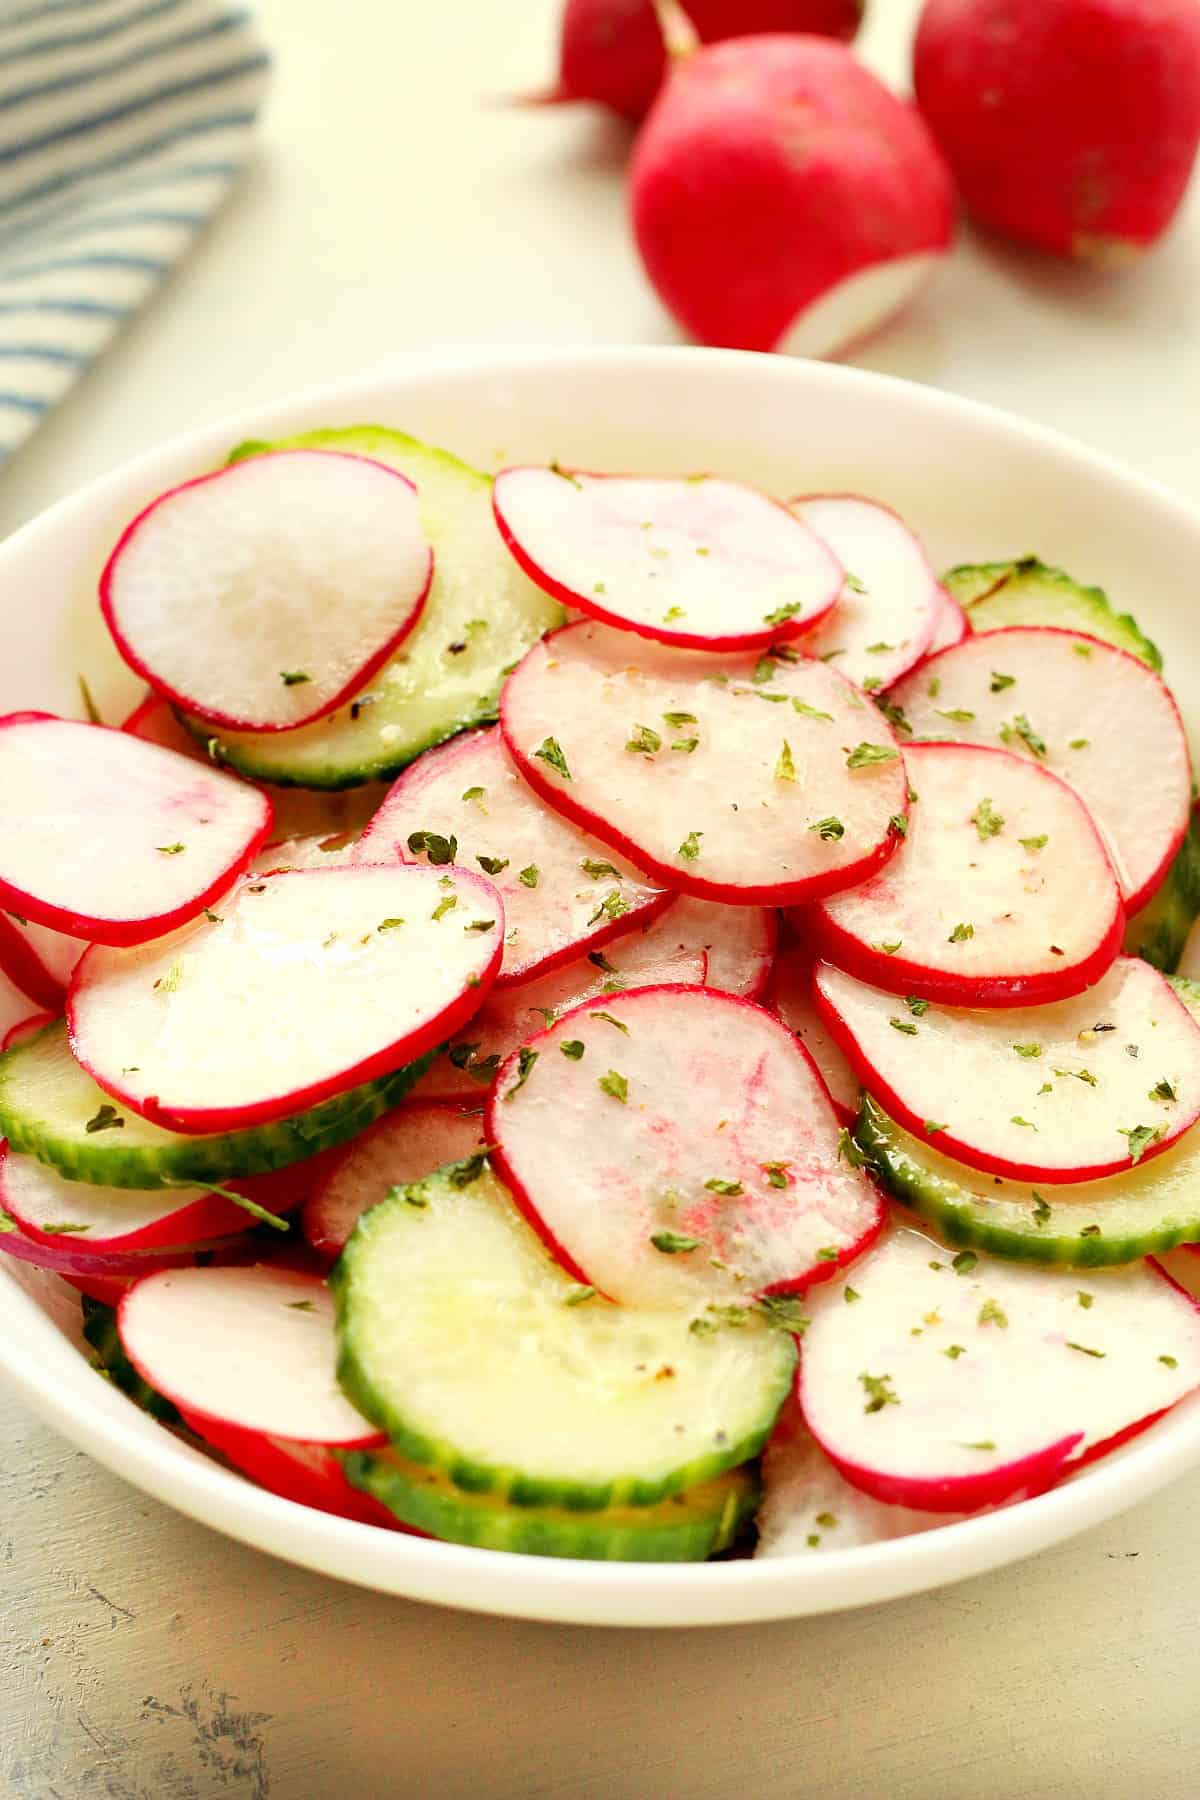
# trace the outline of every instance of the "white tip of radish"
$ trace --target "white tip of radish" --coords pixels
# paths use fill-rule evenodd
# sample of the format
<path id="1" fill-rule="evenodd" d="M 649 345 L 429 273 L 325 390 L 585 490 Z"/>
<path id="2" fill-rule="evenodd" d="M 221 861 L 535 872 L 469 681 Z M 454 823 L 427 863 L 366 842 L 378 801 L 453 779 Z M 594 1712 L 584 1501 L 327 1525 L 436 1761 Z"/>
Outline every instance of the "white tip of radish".
<path id="1" fill-rule="evenodd" d="M 926 252 L 897 258 L 860 269 L 808 305 L 787 328 L 774 346 L 777 352 L 798 357 L 819 359 L 837 357 L 873 334 L 907 306 L 930 281 L 944 256 Z"/>

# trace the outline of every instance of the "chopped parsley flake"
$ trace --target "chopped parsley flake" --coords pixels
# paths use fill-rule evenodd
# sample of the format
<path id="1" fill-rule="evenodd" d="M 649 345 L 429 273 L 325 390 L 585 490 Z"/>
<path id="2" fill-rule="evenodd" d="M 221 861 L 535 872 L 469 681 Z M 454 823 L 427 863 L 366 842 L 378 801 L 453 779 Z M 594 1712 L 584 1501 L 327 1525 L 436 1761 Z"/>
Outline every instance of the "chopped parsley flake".
<path id="1" fill-rule="evenodd" d="M 472 921 L 463 928 L 466 932 L 485 933 L 494 929 L 496 923 L 495 919 L 478 919 Z M 402 924 L 403 920 L 387 921 L 378 929 L 382 930 L 396 924 Z"/>
<path id="2" fill-rule="evenodd" d="M 889 1018 L 889 1025 L 897 1031 L 907 1035 L 918 1035 L 919 1027 L 910 1021 L 901 1019 L 893 1016 Z"/>
<path id="3" fill-rule="evenodd" d="M 454 863 L 458 847 L 455 835 L 445 836 L 426 830 L 418 830 L 408 835 L 407 844 L 410 852 L 415 855 L 425 853 L 432 866 L 443 866 Z"/>
<path id="4" fill-rule="evenodd" d="M 665 723 L 672 728 L 676 729 L 688 725 L 698 723 L 697 716 L 689 712 L 679 711 L 668 711 L 661 715 Z"/>
<path id="5" fill-rule="evenodd" d="M 1177 1369 L 1178 1365 L 1177 1359 L 1173 1356 L 1165 1354 L 1158 1356 L 1157 1361 L 1172 1370 Z"/>
<path id="6" fill-rule="evenodd" d="M 823 841 L 840 840 L 844 835 L 844 825 L 837 817 L 830 816 L 809 826 L 808 829 L 817 833 Z"/>
<path id="7" fill-rule="evenodd" d="M 599 880 L 607 876 L 619 881 L 623 878 L 620 871 L 608 861 L 588 858 L 583 858 L 580 863 L 580 867 L 591 880 Z"/>
<path id="8" fill-rule="evenodd" d="M 705 1181 L 704 1186 L 706 1190 L 722 1196 L 731 1197 L 740 1196 L 743 1192 L 743 1187 L 740 1181 L 729 1181 L 721 1178 L 713 1177 Z"/>
<path id="9" fill-rule="evenodd" d="M 1042 1044 L 1035 1042 L 1028 1043 L 1013 1043 L 1012 1048 L 1018 1056 L 1025 1058 L 1039 1058 L 1043 1052 Z"/>
<path id="10" fill-rule="evenodd" d="M 585 1054 L 585 1044 L 580 1040 L 566 1040 L 560 1046 L 561 1053 L 569 1059 L 574 1060 L 580 1060 Z"/>
<path id="11" fill-rule="evenodd" d="M 402 927 L 405 922 L 403 918 L 398 916 L 394 916 L 383 919 L 376 929 L 380 933 Z M 488 921 L 482 926 L 477 922 L 470 929 L 490 929 L 495 921 Z"/>
<path id="12" fill-rule="evenodd" d="M 857 1378 L 868 1397 L 863 1409 L 866 1414 L 879 1413 L 889 1404 L 900 1404 L 899 1399 L 891 1387 L 891 1377 L 886 1374 L 878 1377 L 862 1371 Z"/>
<path id="13" fill-rule="evenodd" d="M 976 715 L 972 710 L 964 708 L 935 709 L 936 715 L 954 722 L 968 722 L 973 721 Z"/>
<path id="14" fill-rule="evenodd" d="M 694 737 L 671 741 L 670 747 L 672 751 L 690 754 L 695 751 L 699 744 L 699 739 Z"/>
<path id="15" fill-rule="evenodd" d="M 895 649 L 895 646 L 886 642 L 880 641 L 866 647 L 866 653 L 871 654 L 877 654 L 888 653 Z"/>
<path id="16" fill-rule="evenodd" d="M 89 1135 L 107 1130 L 124 1128 L 126 1121 L 111 1104 L 102 1104 L 93 1117 L 86 1122 L 85 1131 Z"/>
<path id="17" fill-rule="evenodd" d="M 852 592 L 864 596 L 868 590 L 864 583 L 856 576 L 846 571 L 844 577 L 844 586 Z"/>
<path id="18" fill-rule="evenodd" d="M 869 1160 L 846 1127 L 842 1127 L 839 1132 L 837 1148 L 837 1159 L 845 1161 L 850 1168 L 861 1168 L 867 1166 Z"/>
<path id="19" fill-rule="evenodd" d="M 182 978 L 182 963 L 176 962 L 168 969 L 167 973 L 154 982 L 154 989 L 166 993 L 178 991 Z"/>
<path id="20" fill-rule="evenodd" d="M 432 920 L 438 921 L 457 906 L 458 902 L 457 894 L 448 894 L 443 897 L 433 911 L 431 915 Z"/>
<path id="21" fill-rule="evenodd" d="M 571 776 L 563 751 L 557 739 L 553 737 L 546 737 L 538 749 L 533 752 L 534 756 L 543 761 L 565 779 L 570 780 Z"/>
<path id="22" fill-rule="evenodd" d="M 629 904 L 615 888 L 601 900 L 587 922 L 589 927 L 597 923 L 602 919 L 615 920 L 629 911 Z"/>
<path id="23" fill-rule="evenodd" d="M 598 1011 L 590 1016 L 608 1023 L 626 1035 L 630 1035 L 630 1028 L 625 1022 L 606 1011 Z"/>
<path id="24" fill-rule="evenodd" d="M 527 888 L 536 888 L 539 880 L 539 871 L 536 865 L 529 865 L 519 872 L 518 878 L 521 884 Z"/>
<path id="25" fill-rule="evenodd" d="M 763 617 L 763 623 L 770 625 L 780 625 L 793 618 L 803 610 L 803 602 L 792 602 L 781 605 Z"/>
<path id="26" fill-rule="evenodd" d="M 1012 1115 L 1010 1122 L 1018 1126 L 1032 1129 L 1037 1131 L 1038 1127 L 1032 1122 L 1019 1115 Z"/>
<path id="27" fill-rule="evenodd" d="M 960 1355 L 965 1354 L 965 1347 L 958 1344 L 952 1344 L 940 1353 L 952 1360 L 957 1360 Z"/>
<path id="28" fill-rule="evenodd" d="M 1014 685 L 1016 678 L 1008 674 L 992 671 L 990 685 L 990 691 L 994 693 L 1002 691 Z"/>
<path id="29" fill-rule="evenodd" d="M 464 790 L 460 797 L 463 802 L 471 802 L 480 800 L 485 797 L 485 789 L 481 786 L 476 785 Z"/>
<path id="30" fill-rule="evenodd" d="M 203 907 L 203 914 L 206 920 L 211 924 L 218 925 L 223 922 L 223 918 L 208 907 Z"/>
<path id="31" fill-rule="evenodd" d="M 1067 1340 L 1064 1347 L 1096 1359 L 1103 1359 L 1107 1354 L 1099 1349 L 1086 1346 L 1079 1343 Z"/>
<path id="32" fill-rule="evenodd" d="M 886 698 L 877 698 L 874 703 L 882 715 L 895 730 L 907 735 L 912 736 L 912 728 L 904 712 L 902 707 Z"/>
<path id="33" fill-rule="evenodd" d="M 959 1447 L 980 1452 L 991 1452 L 996 1450 L 996 1443 L 992 1440 L 982 1440 L 974 1442 L 962 1442 Z"/>
<path id="34" fill-rule="evenodd" d="M 564 1298 L 564 1304 L 568 1306 L 576 1306 L 587 1302 L 596 1296 L 598 1290 L 591 1284 L 575 1284 L 567 1293 Z"/>
<path id="35" fill-rule="evenodd" d="M 994 1323 L 1002 1328 L 1006 1328 L 1008 1324 L 1007 1316 L 995 1300 L 989 1298 L 985 1300 L 979 1311 L 977 1322 L 980 1326 L 990 1323 Z"/>
<path id="36" fill-rule="evenodd" d="M 280 678 L 284 686 L 289 687 L 309 683 L 311 679 L 310 675 L 302 670 L 281 672 Z"/>
<path id="37" fill-rule="evenodd" d="M 948 1128 L 946 1123 L 928 1119 L 923 1122 L 923 1128 L 927 1135 L 935 1135 L 946 1130 Z"/>
<path id="38" fill-rule="evenodd" d="M 1044 848 L 1048 841 L 1048 834 L 1040 834 L 1033 836 L 1020 838 L 1018 841 L 1023 848 L 1031 852 L 1039 851 Z"/>
<path id="39" fill-rule="evenodd" d="M 159 853 L 173 856 L 185 852 L 186 846 L 181 842 L 177 842 L 172 844 L 159 846 L 156 847 Z"/>
<path id="40" fill-rule="evenodd" d="M 861 1297 L 858 1291 L 848 1284 L 843 1288 L 843 1302 L 849 1304 L 858 1301 Z"/>
<path id="41" fill-rule="evenodd" d="M 649 1240 L 654 1248 L 664 1254 L 686 1254 L 702 1247 L 703 1240 L 694 1237 L 668 1230 L 653 1233 Z"/>
<path id="42" fill-rule="evenodd" d="M 625 751 L 651 755 L 661 748 L 661 736 L 651 728 L 640 724 L 635 724 L 632 735 L 625 745 Z"/>
<path id="43" fill-rule="evenodd" d="M 509 1102 L 526 1083 L 541 1053 L 523 1045 L 518 1052 L 518 1078 L 505 1094 L 505 1100 Z"/>
<path id="44" fill-rule="evenodd" d="M 676 605 L 671 605 L 663 616 L 663 622 L 671 622 L 686 616 L 684 609 Z"/>
<path id="45" fill-rule="evenodd" d="M 973 925 L 968 923 L 957 923 L 948 938 L 949 943 L 958 943 L 970 940 L 974 935 Z"/>
<path id="46" fill-rule="evenodd" d="M 1077 1290 L 1077 1301 L 1080 1307 L 1084 1309 L 1090 1309 L 1094 1302 L 1094 1296 L 1089 1292 L 1082 1290 Z"/>
<path id="47" fill-rule="evenodd" d="M 984 841 L 1000 834 L 1004 827 L 1004 818 L 993 809 L 990 797 L 984 797 L 980 801 L 972 818 L 977 830 L 980 841 Z"/>
<path id="48" fill-rule="evenodd" d="M 908 819 L 903 815 L 895 814 L 888 819 L 889 830 L 892 834 L 901 838 L 906 838 L 908 831 Z"/>
<path id="49" fill-rule="evenodd" d="M 905 997 L 905 1003 L 911 1013 L 916 1017 L 922 1017 L 928 1009 L 929 1002 L 916 996 L 910 995 Z"/>
<path id="50" fill-rule="evenodd" d="M 626 1103 L 628 1096 L 628 1083 L 626 1077 L 611 1068 L 603 1077 L 598 1078 L 598 1085 L 603 1092 L 622 1103 Z"/>
<path id="51" fill-rule="evenodd" d="M 1083 737 L 1069 741 L 1069 748 L 1075 750 L 1089 747 L 1091 741 Z"/>
<path id="52" fill-rule="evenodd" d="M 688 834 L 679 847 L 677 855 L 686 860 L 696 860 L 700 853 L 699 839 L 704 833 L 693 830 Z"/>
<path id="53" fill-rule="evenodd" d="M 888 955 L 893 955 L 901 948 L 903 940 L 899 939 L 896 940 L 883 940 L 871 946 L 879 950 Z"/>
<path id="54" fill-rule="evenodd" d="M 1033 1203 L 1033 1217 L 1036 1226 L 1040 1229 L 1051 1217 L 1051 1207 L 1044 1198 L 1034 1190 L 1030 1190 Z"/>
<path id="55" fill-rule="evenodd" d="M 1149 1090 L 1148 1096 L 1151 1100 L 1164 1105 L 1172 1104 L 1178 1099 L 1177 1089 L 1170 1081 L 1164 1078 L 1157 1082 L 1153 1088 Z"/>
<path id="56" fill-rule="evenodd" d="M 1160 1126 L 1153 1127 L 1141 1125 L 1133 1128 L 1118 1128 L 1119 1134 L 1127 1137 L 1131 1166 L 1136 1165 L 1151 1146 L 1160 1141 L 1165 1134 L 1164 1128 Z"/>
<path id="57" fill-rule="evenodd" d="M 1015 715 L 1012 721 L 1001 726 L 999 735 L 1003 743 L 1008 744 L 1015 738 L 1020 740 L 1035 757 L 1044 758 L 1046 754 L 1046 745 L 1044 740 L 1030 723 L 1026 715 L 1020 713 Z"/>
<path id="58" fill-rule="evenodd" d="M 956 1254 L 952 1260 L 952 1267 L 958 1275 L 963 1276 L 972 1272 L 977 1265 L 979 1259 L 976 1253 L 970 1250 L 965 1250 Z"/>
<path id="59" fill-rule="evenodd" d="M 782 748 L 776 763 L 774 773 L 774 780 L 796 782 L 796 771 L 792 752 L 789 742 L 785 739 L 782 744 Z"/>
<path id="60" fill-rule="evenodd" d="M 894 748 L 867 742 L 861 742 L 847 755 L 846 766 L 852 770 L 867 767 L 882 765 L 898 759 L 898 753 Z"/>
<path id="61" fill-rule="evenodd" d="M 484 855 L 478 855 L 476 859 L 481 868 L 490 875 L 500 874 L 509 864 L 509 858 L 500 858 Z"/>
<path id="62" fill-rule="evenodd" d="M 774 1188 L 782 1189 L 788 1186 L 787 1171 L 790 1167 L 789 1163 L 780 1161 L 761 1164 L 762 1168 L 767 1177 L 769 1185 Z"/>
<path id="63" fill-rule="evenodd" d="M 791 696 L 791 705 L 795 713 L 801 717 L 828 722 L 832 722 L 834 716 L 827 712 L 813 707 L 797 697 Z"/>

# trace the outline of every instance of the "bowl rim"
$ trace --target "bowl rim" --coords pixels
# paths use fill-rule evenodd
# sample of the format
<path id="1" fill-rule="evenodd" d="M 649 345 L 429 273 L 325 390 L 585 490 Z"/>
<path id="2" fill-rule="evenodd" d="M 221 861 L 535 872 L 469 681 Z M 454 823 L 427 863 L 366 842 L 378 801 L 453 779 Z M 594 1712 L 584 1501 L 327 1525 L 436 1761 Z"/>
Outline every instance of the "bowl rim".
<path id="1" fill-rule="evenodd" d="M 80 1408 L 55 1377 L 78 1366 L 79 1353 L 18 1280 L 1 1266 L 6 1317 L 0 1331 L 0 1370 L 40 1418 L 104 1466 L 196 1521 L 291 1562 L 382 1592 L 492 1614 L 543 1621 L 652 1627 L 751 1622 L 818 1614 L 926 1591 L 1034 1553 L 1130 1507 L 1200 1462 L 1200 1395 L 1194 1395 L 1128 1445 L 1057 1489 L 1007 1509 L 958 1521 L 931 1532 L 804 1558 L 798 1556 L 683 1565 L 592 1562 L 533 1557 L 423 1539 L 335 1517 L 277 1497 L 174 1438 L 114 1392 L 111 1406 Z M 0 580 L 11 560 L 72 527 L 74 516 L 152 476 L 160 466 L 249 436 L 288 429 L 287 419 L 362 405 L 364 415 L 403 400 L 406 386 L 465 383 L 477 378 L 560 376 L 609 368 L 651 374 L 669 367 L 705 381 L 713 373 L 806 391 L 873 394 L 918 416 L 948 419 L 1042 450 L 1081 473 L 1113 484 L 1200 542 L 1200 513 L 1165 485 L 1060 432 L 990 405 L 895 376 L 837 364 L 785 360 L 756 353 L 683 347 L 610 345 L 544 351 L 475 349 L 410 359 L 354 381 L 324 384 L 240 410 L 162 442 L 60 499 L 0 544 Z"/>

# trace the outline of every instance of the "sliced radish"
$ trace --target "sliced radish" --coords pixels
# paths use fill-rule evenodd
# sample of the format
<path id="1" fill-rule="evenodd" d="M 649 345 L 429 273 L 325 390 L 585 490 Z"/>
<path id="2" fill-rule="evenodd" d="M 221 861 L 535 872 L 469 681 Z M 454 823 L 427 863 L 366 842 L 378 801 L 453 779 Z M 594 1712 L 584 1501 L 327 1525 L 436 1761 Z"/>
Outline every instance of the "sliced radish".
<path id="1" fill-rule="evenodd" d="M 501 471 L 493 486 L 493 506 L 502 537 L 523 571 L 551 596 L 612 626 L 675 645 L 717 650 L 758 648 L 805 633 L 833 607 L 842 585 L 842 568 L 833 550 L 800 520 L 760 491 L 715 477 L 663 478 L 594 474 L 539 467 L 515 467 Z"/>
<path id="2" fill-rule="evenodd" d="M 709 987 L 752 1000 L 760 1000 L 767 986 L 778 943 L 778 916 L 774 908 L 734 907 L 684 896 L 679 898 L 642 933 L 644 949 L 688 957 L 702 950 L 708 962 L 703 982 Z M 632 948 L 632 941 L 622 947 L 627 954 Z M 684 978 L 678 974 L 668 977 L 676 982 Z"/>
<path id="3" fill-rule="evenodd" d="M 414 1095 L 422 1099 L 453 1102 L 480 1107 L 502 1063 L 522 1044 L 583 1002 L 624 990 L 667 984 L 706 986 L 707 952 L 676 945 L 654 925 L 644 933 L 632 933 L 612 946 L 516 987 L 497 988 L 414 1086 Z"/>
<path id="4" fill-rule="evenodd" d="M 288 730 L 327 714 L 379 668 L 418 621 L 432 579 L 433 554 L 422 530 L 415 486 L 396 470 L 358 455 L 299 449 L 262 455 L 185 483 L 159 497 L 130 523 L 107 562 L 100 585 L 102 611 L 123 659 L 160 693 L 199 717 L 237 730 Z"/>
<path id="5" fill-rule="evenodd" d="M 969 635 L 971 629 L 965 610 L 944 587 L 939 585 L 938 614 L 926 653 L 930 656 L 959 644 Z"/>
<path id="6" fill-rule="evenodd" d="M 8 1256 L 65 1277 L 126 1279 L 141 1276 L 161 1269 L 192 1266 L 198 1252 L 211 1250 L 209 1242 L 141 1252 L 131 1251 L 118 1252 L 90 1251 L 78 1248 L 69 1236 L 49 1241 L 36 1239 L 22 1231 L 14 1220 L 0 1208 L 0 1257 Z"/>
<path id="7" fill-rule="evenodd" d="M 359 1137 L 337 1161 L 304 1206 L 301 1223 L 306 1239 L 319 1254 L 333 1258 L 340 1254 L 363 1211 L 386 1197 L 392 1188 L 416 1182 L 442 1165 L 467 1159 L 483 1147 L 481 1114 L 464 1112 L 455 1106 L 413 1101 L 401 1106 Z"/>
<path id="8" fill-rule="evenodd" d="M 800 946 L 791 946 L 776 959 L 764 1001 L 767 1008 L 777 1015 L 802 1044 L 815 1063 L 825 1083 L 838 1116 L 847 1125 L 852 1124 L 859 1110 L 861 1083 L 845 1054 L 830 1032 L 816 1005 L 813 994 L 813 958 L 811 952 Z"/>
<path id="9" fill-rule="evenodd" d="M 536 644 L 509 679 L 501 699 L 501 721 L 506 741 L 527 781 L 558 811 L 628 855 L 649 872 L 689 895 L 747 905 L 799 901 L 861 882 L 892 855 L 904 826 L 906 785 L 900 753 L 885 722 L 831 666 L 803 657 L 725 658 L 631 641 L 627 635 L 580 621 Z"/>
<path id="10" fill-rule="evenodd" d="M 882 1501 L 938 1512 L 963 1512 L 1051 1486 L 1066 1471 L 1171 1407 L 1200 1383 L 1200 1309 L 1151 1259 L 1122 1270 L 1090 1270 L 1075 1277 L 962 1251 L 954 1258 L 937 1241 L 907 1227 L 891 1231 L 852 1272 L 849 1286 L 840 1282 L 811 1296 L 798 1380 L 801 1407 L 810 1430 L 849 1481 Z"/>
<path id="11" fill-rule="evenodd" d="M 802 496 L 789 503 L 791 510 L 827 543 L 845 570 L 845 582 L 836 607 L 804 641 L 805 653 L 828 660 L 837 659 L 839 673 L 870 691 L 886 688 L 925 655 L 942 609 L 942 593 L 923 547 L 897 514 L 881 503 L 851 495 Z"/>
<path id="12" fill-rule="evenodd" d="M 839 1155 L 839 1127 L 827 1093 L 811 1061 L 778 1020 L 747 1002 L 708 990 L 663 986 L 614 995 L 577 1009 L 534 1038 L 502 1067 L 488 1107 L 486 1130 L 496 1163 L 528 1218 L 569 1270 L 623 1304 L 654 1306 L 789 1291 L 828 1277 L 867 1248 L 882 1226 L 884 1205 L 869 1178 Z"/>
<path id="13" fill-rule="evenodd" d="M 37 1013 L 18 1020 L 7 1029 L 0 1040 L 0 1054 L 26 1039 L 37 1035 L 48 1025 L 55 1023 L 58 1015 L 49 1013 Z M 4 987 L 3 981 L 0 977 L 0 990 Z M 5 997 L 0 991 L 0 1001 Z"/>
<path id="14" fill-rule="evenodd" d="M 822 952 L 836 965 L 893 993 L 914 993 L 964 1006 L 1008 1007 L 1044 1003 L 1081 992 L 1104 974 L 1120 947 L 1124 918 L 1116 877 L 1086 808 L 1067 784 L 1039 766 L 998 748 L 944 744 L 906 745 L 905 760 L 916 797 L 903 850 L 885 869 L 854 890 L 821 902 L 812 911 L 813 930 Z"/>
<path id="15" fill-rule="evenodd" d="M 363 1523 L 422 1536 L 426 1534 L 405 1525 L 371 1495 L 351 1487 L 339 1459 L 322 1444 L 302 1443 L 260 1432 L 241 1429 L 179 1409 L 185 1425 L 244 1474 L 265 1489 L 295 1503 Z"/>
<path id="16" fill-rule="evenodd" d="M 57 1013 L 61 1012 L 70 978 L 87 945 L 86 940 L 61 933 L 12 913 L 0 913 L 0 966 L 32 1001 Z"/>
<path id="17" fill-rule="evenodd" d="M 162 935 L 196 914 L 225 889 L 268 835 L 273 812 L 264 794 L 212 768 L 203 768 L 120 731 L 31 712 L 0 718 L 0 903 L 23 918 L 71 935 L 106 944 L 130 945 Z"/>
<path id="18" fill-rule="evenodd" d="M 610 941 L 669 904 L 671 896 L 628 868 L 615 866 L 604 846 L 544 806 L 517 772 L 498 728 L 457 739 L 426 754 L 397 780 L 360 841 L 357 859 L 378 861 L 393 856 L 483 869 L 503 897 L 506 932 L 500 983 L 519 983 Z"/>
<path id="19" fill-rule="evenodd" d="M 1067 779 L 1089 807 L 1113 858 L 1129 913 L 1136 911 L 1157 887 L 1186 833 L 1191 805 L 1191 768 L 1185 733 L 1173 698 L 1160 677 L 1140 659 L 1098 639 L 1058 628 L 1023 626 L 973 636 L 931 660 L 898 685 L 890 698 L 902 709 L 915 736 L 1003 744 Z"/>
<path id="20" fill-rule="evenodd" d="M 938 1007 L 913 994 L 904 1002 L 824 963 L 815 969 L 815 998 L 831 1032 L 867 1088 L 894 1118 L 920 1137 L 935 1137 L 937 1150 L 987 1172 L 1049 1182 L 1082 1182 L 1117 1173 L 1170 1147 L 1200 1116 L 1200 1027 L 1160 974 L 1138 958 L 1120 955 L 1099 982 L 1082 995 L 1036 1008 L 975 1011 Z"/>
<path id="21" fill-rule="evenodd" d="M 74 1055 L 100 1087 L 152 1122 L 187 1134 L 232 1130 L 286 1117 L 420 1057 L 461 1025 L 484 999 L 500 960 L 503 910 L 495 890 L 479 876 L 398 864 L 279 872 L 241 885 L 214 916 L 160 943 L 133 951 L 90 950 L 74 979 L 68 1011 Z"/>
<path id="22" fill-rule="evenodd" d="M 785 1405 L 762 1460 L 764 1491 L 757 1518 L 758 1539 L 754 1555 L 758 1558 L 820 1554 L 888 1541 L 942 1527 L 966 1515 L 921 1511 L 881 1502 L 848 1483 L 806 1428 L 793 1400 Z"/>

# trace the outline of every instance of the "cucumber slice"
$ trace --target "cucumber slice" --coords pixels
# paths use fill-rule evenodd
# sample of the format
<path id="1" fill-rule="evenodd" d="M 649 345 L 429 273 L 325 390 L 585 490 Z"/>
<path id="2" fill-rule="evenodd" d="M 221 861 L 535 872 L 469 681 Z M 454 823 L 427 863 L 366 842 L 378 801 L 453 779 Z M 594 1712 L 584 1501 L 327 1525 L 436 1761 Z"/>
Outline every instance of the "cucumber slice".
<path id="1" fill-rule="evenodd" d="M 82 1300 L 82 1335 L 92 1349 L 91 1366 L 151 1416 L 165 1424 L 181 1423 L 179 1411 L 172 1402 L 143 1379 L 129 1359 L 122 1344 L 117 1327 L 117 1314 L 113 1308 L 83 1293 Z"/>
<path id="2" fill-rule="evenodd" d="M 1187 833 L 1156 893 L 1144 907 L 1128 921 L 1125 939 L 1125 949 L 1141 957 L 1164 973 L 1173 973 L 1177 968 L 1193 924 L 1200 915 L 1200 812 L 1193 806 Z"/>
<path id="3" fill-rule="evenodd" d="M 488 1549 L 535 1555 L 605 1561 L 668 1562 L 702 1561 L 732 1545 L 755 1512 L 761 1486 L 753 1466 L 739 1468 L 647 1507 L 612 1507 L 593 1513 L 574 1512 L 562 1507 L 521 1507 L 490 1494 L 465 1493 L 442 1472 L 386 1452 L 348 1452 L 341 1459 L 350 1482 L 384 1504 L 401 1522 L 442 1539 Z"/>
<path id="4" fill-rule="evenodd" d="M 703 1316 L 706 1329 L 692 1330 L 687 1310 L 648 1312 L 618 1307 L 578 1286 L 551 1260 L 487 1166 L 476 1159 L 438 1171 L 417 1186 L 399 1190 L 363 1215 L 330 1279 L 339 1306 L 339 1379 L 355 1406 L 387 1433 L 399 1457 L 440 1470 L 455 1486 L 521 1507 L 555 1507 L 579 1513 L 653 1504 L 746 1462 L 762 1447 L 790 1385 L 796 1355 L 792 1337 L 739 1310 L 736 1325 Z"/>
<path id="5" fill-rule="evenodd" d="M 1094 1267 L 1121 1264 L 1186 1243 L 1200 1242 L 1200 1128 L 1194 1128 L 1162 1155 L 1117 1175 L 1084 1183 L 1050 1184 L 993 1178 L 942 1155 L 895 1124 L 870 1097 L 865 1097 L 853 1135 L 869 1167 L 894 1198 L 934 1224 L 947 1241 L 1023 1261 Z M 1170 983 L 1189 1011 L 1200 1021 L 1200 984 L 1177 976 Z"/>
<path id="6" fill-rule="evenodd" d="M 500 685 L 507 671 L 544 632 L 563 622 L 563 610 L 530 582 L 506 551 L 492 516 L 490 479 L 445 452 L 389 429 L 371 426 L 309 432 L 275 442 L 251 441 L 231 453 L 231 463 L 277 449 L 322 448 L 370 457 L 407 476 L 418 486 L 422 526 L 436 553 L 434 579 L 421 619 L 398 651 L 359 694 L 328 717 L 284 733 L 215 732 L 207 722 L 184 715 L 186 725 L 209 746 L 213 758 L 254 779 L 283 785 L 339 789 L 393 776 L 422 752 L 467 728 L 494 721 Z"/>
<path id="7" fill-rule="evenodd" d="M 1163 659 L 1156 645 L 1144 635 L 1131 615 L 1115 611 L 1102 588 L 1079 584 L 1066 572 L 1030 556 L 1015 561 L 955 566 L 942 577 L 944 587 L 967 612 L 971 630 L 980 634 L 1017 625 L 1045 625 L 1080 630 L 1130 653 L 1161 673 Z"/>
<path id="8" fill-rule="evenodd" d="M 33 1155 L 70 1179 L 115 1188 L 151 1189 L 181 1183 L 196 1185 L 285 1168 L 355 1136 L 401 1100 L 432 1060 L 431 1053 L 384 1077 L 363 1084 L 292 1117 L 266 1125 L 210 1135 L 185 1136 L 160 1127 L 115 1106 L 72 1057 L 65 1024 L 60 1021 L 17 1043 L 0 1058 L 0 1131 L 14 1151 Z"/>

